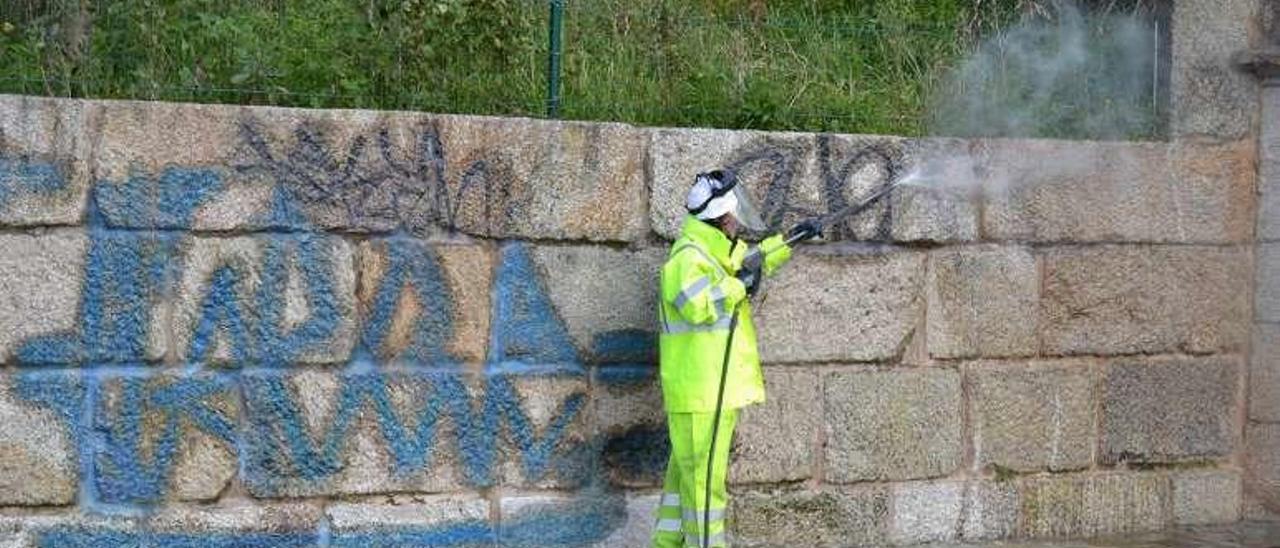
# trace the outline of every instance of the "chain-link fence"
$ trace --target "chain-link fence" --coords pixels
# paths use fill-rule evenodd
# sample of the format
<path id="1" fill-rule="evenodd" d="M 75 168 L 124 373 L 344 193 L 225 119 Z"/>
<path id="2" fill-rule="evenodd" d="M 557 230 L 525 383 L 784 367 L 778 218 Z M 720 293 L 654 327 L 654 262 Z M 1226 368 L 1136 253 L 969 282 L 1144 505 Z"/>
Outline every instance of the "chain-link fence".
<path id="1" fill-rule="evenodd" d="M 541 117 L 550 115 L 571 119 L 624 121 L 638 124 L 908 134 L 928 132 L 937 98 L 964 91 L 948 78 L 985 37 L 997 36 L 1021 17 L 1054 17 L 1040 0 L 799 0 L 706 0 L 202 0 L 10 0 L 0 5 L 0 93 L 338 108 L 362 108 Z M 1094 11 L 1127 11 L 1157 22 L 1168 16 L 1154 0 L 1108 0 L 1094 3 Z M 1158 53 L 1145 83 L 1148 95 L 1131 100 L 1150 105 L 1149 117 L 1159 120 L 1162 88 Z M 553 30 L 560 30 L 560 48 L 551 48 Z"/>

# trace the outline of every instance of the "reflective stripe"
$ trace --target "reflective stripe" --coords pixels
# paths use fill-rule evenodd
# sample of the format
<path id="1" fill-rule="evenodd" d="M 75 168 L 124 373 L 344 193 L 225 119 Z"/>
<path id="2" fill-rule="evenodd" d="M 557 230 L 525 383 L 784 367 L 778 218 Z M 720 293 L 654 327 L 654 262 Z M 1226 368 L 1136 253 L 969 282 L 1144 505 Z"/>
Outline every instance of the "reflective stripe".
<path id="1" fill-rule="evenodd" d="M 664 333 L 673 334 L 727 330 L 730 324 L 730 319 L 725 304 L 725 296 L 720 286 L 711 286 L 711 297 L 715 305 L 717 320 L 710 324 L 693 324 L 676 319 L 667 317 L 664 310 L 662 316 Z M 682 291 L 676 298 L 673 304 L 677 310 L 706 286 L 711 284 L 709 277 L 703 277 L 698 280 Z M 720 264 L 709 256 L 705 251 L 695 244 L 690 243 L 682 246 L 673 252 L 673 257 L 687 249 L 692 249 L 700 255 L 715 268 L 721 277 L 726 277 L 727 273 Z"/>
<path id="2" fill-rule="evenodd" d="M 722 291 L 720 286 L 716 286 L 712 288 L 711 297 L 715 304 L 717 317 L 718 319 L 726 317 L 724 298 L 725 296 Z"/>
<path id="3" fill-rule="evenodd" d="M 690 522 L 703 523 L 703 510 L 692 511 L 685 508 L 682 512 L 683 519 Z M 709 512 L 709 519 L 714 522 L 723 520 L 725 515 L 725 508 L 720 508 L 718 509 L 711 509 Z"/>
<path id="4" fill-rule="evenodd" d="M 703 276 L 688 287 L 682 290 L 676 297 L 673 302 L 673 306 L 678 310 L 685 304 L 695 297 L 711 284 L 709 277 Z M 715 288 L 712 293 L 713 299 L 716 293 Z"/>
<path id="5" fill-rule="evenodd" d="M 693 535 L 686 533 L 685 536 L 685 540 L 686 546 L 703 546 L 703 539 L 701 535 Z M 726 536 L 724 531 L 711 535 L 709 539 L 709 545 L 714 546 L 725 544 Z"/>
<path id="6" fill-rule="evenodd" d="M 664 327 L 666 333 L 671 334 L 677 334 L 693 332 L 704 332 L 724 330 L 728 330 L 732 318 L 724 317 L 711 324 L 693 324 L 677 320 L 668 322 Z"/>
<path id="7" fill-rule="evenodd" d="M 720 286 L 712 287 L 711 295 L 712 301 L 722 301 L 726 298 Z"/>
<path id="8" fill-rule="evenodd" d="M 678 493 L 663 493 L 660 503 L 660 506 L 665 507 L 679 506 L 680 497 Z"/>
<path id="9" fill-rule="evenodd" d="M 711 297 L 715 305 L 717 320 L 710 324 L 694 324 L 680 320 L 674 320 L 666 319 L 664 314 L 663 330 L 669 334 L 673 334 L 693 332 L 704 332 L 722 330 L 728 330 L 731 320 L 726 311 L 724 294 L 719 286 L 712 286 L 711 291 Z M 686 293 L 682 292 L 677 298 L 676 308 L 682 304 L 681 299 Z M 694 284 L 691 289 L 703 281 L 710 283 L 705 277 Z"/>
<path id="10" fill-rule="evenodd" d="M 677 532 L 681 531 L 681 522 L 679 519 L 671 518 L 665 518 L 658 521 L 656 527 L 656 531 L 667 532 Z"/>

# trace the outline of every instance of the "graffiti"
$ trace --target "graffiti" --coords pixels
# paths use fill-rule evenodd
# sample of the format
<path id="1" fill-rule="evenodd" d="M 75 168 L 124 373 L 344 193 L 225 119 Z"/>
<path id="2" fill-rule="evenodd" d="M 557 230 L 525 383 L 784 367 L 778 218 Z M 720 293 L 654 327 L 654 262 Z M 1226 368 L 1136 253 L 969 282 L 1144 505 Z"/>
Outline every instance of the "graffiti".
<path id="1" fill-rule="evenodd" d="M 79 376 L 63 371 L 29 371 L 19 374 L 15 379 L 14 392 L 18 397 L 39 406 L 51 410 L 74 440 L 78 450 L 81 477 L 89 477 L 92 472 L 92 455 L 85 433 L 90 422 L 85 402 L 89 399 L 86 383 Z M 92 483 L 82 481 L 82 492 L 91 489 Z"/>
<path id="2" fill-rule="evenodd" d="M 408 361 L 421 364 L 454 363 L 454 358 L 448 354 L 447 342 L 453 337 L 454 305 L 438 255 L 432 248 L 414 241 L 400 238 L 384 239 L 388 266 L 374 293 L 372 308 L 361 336 L 363 345 L 384 361 Z M 420 310 L 410 331 L 409 344 L 396 349 L 389 341 L 397 305 L 407 291 L 415 298 Z"/>
<path id="3" fill-rule="evenodd" d="M 798 144 L 767 140 L 760 140 L 736 150 L 727 164 L 728 168 L 739 174 L 748 174 L 758 177 L 761 172 L 768 174 L 764 184 L 755 187 L 758 196 L 759 188 L 764 188 L 763 213 L 765 222 L 771 227 L 780 226 L 785 215 L 792 212 L 793 208 L 789 203 L 805 151 Z M 810 216 L 814 212 L 802 211 L 801 215 Z"/>
<path id="4" fill-rule="evenodd" d="M 206 360 L 212 345 L 211 340 L 215 335 L 218 328 L 229 336 L 229 345 L 235 362 L 244 363 L 248 361 L 250 349 L 248 335 L 243 314 L 239 308 L 236 296 L 237 292 L 238 278 L 234 270 L 228 267 L 222 267 L 214 272 L 210 280 L 210 288 L 200 306 L 202 312 L 194 332 L 188 355 L 190 359 L 197 361 Z"/>
<path id="5" fill-rule="evenodd" d="M 850 205 L 845 191 L 851 176 L 868 165 L 878 166 L 884 174 L 884 184 L 894 181 L 900 172 L 906 169 L 902 162 L 901 154 L 878 145 L 860 147 L 851 153 L 835 149 L 833 137 L 827 135 L 819 135 L 817 145 L 817 150 L 823 188 L 823 200 L 829 212 L 837 212 Z M 893 213 L 893 200 L 885 200 L 883 208 L 875 220 L 872 239 L 889 239 Z M 832 238 L 855 238 L 853 224 L 857 219 L 849 219 L 832 226 Z"/>
<path id="6" fill-rule="evenodd" d="M 587 358 L 626 375 L 599 375 L 601 384 L 653 385 L 654 333 L 635 329 L 596 332 L 579 348 L 561 319 L 526 243 L 469 244 L 484 261 L 483 305 L 459 296 L 466 278 L 438 245 L 408 235 L 434 226 L 481 235 L 503 235 L 511 215 L 510 168 L 498 152 L 458 159 L 447 154 L 439 128 L 430 122 L 412 129 L 406 147 L 386 127 L 336 146 L 318 126 L 300 125 L 287 147 L 276 147 L 252 121 L 242 124 L 238 161 L 229 167 L 170 167 L 90 184 L 85 220 L 88 243 L 74 328 L 27 338 L 15 348 L 14 396 L 52 411 L 76 447 L 80 491 L 76 505 L 89 513 L 143 515 L 170 501 L 211 501 L 236 479 L 254 496 L 278 497 L 519 487 L 598 490 L 608 467 L 627 484 L 654 482 L 666 458 L 665 430 L 650 424 L 596 436 L 591 431 Z M 599 541 L 620 524 L 625 511 L 618 500 L 603 504 L 598 492 L 546 513 L 489 522 L 458 522 L 430 528 L 332 532 L 323 529 L 286 533 L 186 533 L 60 526 L 38 533 L 40 544 L 66 546 L 150 544 L 236 546 L 509 543 L 583 543 Z M 265 209 L 248 224 L 271 229 L 247 235 L 192 232 L 200 209 L 219 200 L 240 180 L 272 180 Z M 66 185 L 60 166 L 0 159 L 0 201 L 10 193 L 49 193 Z M 393 233 L 351 240 L 324 232 L 338 212 L 340 225 Z M 459 325 L 464 313 L 485 314 L 481 327 Z"/>
<path id="7" fill-rule="evenodd" d="M 30 194 L 40 195 L 52 193 L 65 188 L 67 184 L 64 167 L 53 163 L 34 161 L 28 158 L 15 158 L 0 156 L 0 205 L 5 204 L 13 195 Z M 3 149 L 3 135 L 0 133 L 0 149 Z"/>
<path id="8" fill-rule="evenodd" d="M 79 328 L 70 333 L 52 334 L 27 341 L 17 352 L 20 363 L 28 365 L 95 363 L 136 363 L 149 359 L 147 346 L 154 307 L 168 296 L 174 275 L 179 238 L 178 234 L 157 230 L 122 230 L 124 226 L 156 229 L 188 226 L 195 208 L 220 186 L 217 177 L 204 170 L 169 169 L 157 178 L 136 176 L 121 184 L 102 183 L 95 186 L 90 196 L 88 220 L 90 242 L 82 291 Z"/>
<path id="9" fill-rule="evenodd" d="M 248 548 L 322 546 L 346 547 L 391 546 L 419 547 L 424 546 L 584 546 L 603 540 L 606 532 L 620 526 L 623 519 L 620 501 L 615 497 L 594 497 L 569 505 L 557 505 L 552 513 L 516 517 L 498 524 L 475 520 L 458 520 L 432 526 L 358 529 L 334 532 L 310 530 L 296 530 L 288 532 L 223 532 L 193 533 L 97 527 L 53 527 L 36 531 L 39 546 L 62 547 L 133 546 L 224 547 Z"/>
<path id="10" fill-rule="evenodd" d="M 92 480 L 97 500 L 110 504 L 139 504 L 160 502 L 165 498 L 186 428 L 199 429 L 224 443 L 224 450 L 231 452 L 236 440 L 235 408 L 232 383 L 225 379 L 208 376 L 158 378 L 150 375 L 108 375 L 90 380 L 90 390 L 93 419 L 90 443 L 93 455 Z"/>
<path id="11" fill-rule="evenodd" d="M 606 431 L 601 450 L 601 458 L 613 484 L 625 486 L 641 486 L 661 484 L 670 448 L 664 417 L 660 411 L 635 424 L 613 427 Z M 613 391 L 634 394 L 643 394 L 657 384 L 655 367 L 647 365 L 613 365 L 599 369 L 596 380 Z"/>
<path id="12" fill-rule="evenodd" d="M 243 379 L 249 425 L 246 478 L 256 493 L 276 494 L 287 479 L 318 483 L 337 475 L 343 468 L 343 451 L 350 441 L 356 415 L 367 407 L 376 417 L 376 427 L 387 449 L 397 476 L 406 476 L 431 467 L 433 457 L 448 451 L 461 461 L 467 482 L 478 487 L 493 485 L 495 460 L 505 432 L 528 478 L 541 478 L 551 473 L 575 473 L 576 462 L 552 462 L 566 430 L 579 417 L 587 396 L 576 391 L 560 402 L 551 422 L 539 436 L 537 427 L 522 408 L 513 377 L 502 375 L 486 376 L 477 403 L 458 374 L 436 372 L 352 374 L 342 376 L 334 415 L 323 432 L 308 435 L 296 393 L 280 374 L 254 374 Z M 392 400 L 392 392 L 428 394 L 416 409 L 398 409 Z M 448 448 L 437 437 L 438 426 L 445 421 L 452 421 L 454 438 Z"/>
<path id="13" fill-rule="evenodd" d="M 304 362 L 309 355 L 322 351 L 332 345 L 341 320 L 339 292 L 334 278 L 335 248 L 332 238 L 314 234 L 256 235 L 255 242 L 262 250 L 262 259 L 255 269 L 257 288 L 250 293 L 245 279 L 250 273 L 229 265 L 218 267 L 209 276 L 207 288 L 197 307 L 197 316 L 189 343 L 183 354 L 192 363 L 211 363 L 213 347 L 218 336 L 226 337 L 234 364 L 260 364 L 268 366 L 282 366 Z M 286 317 L 290 304 L 287 296 L 292 270 L 307 312 L 306 317 L 295 324 Z"/>
<path id="14" fill-rule="evenodd" d="M 515 201 L 511 200 L 511 169 L 497 149 L 457 163 L 456 177 L 449 177 L 451 159 L 441 139 L 439 124 L 429 121 L 411 130 L 410 143 L 406 148 L 399 146 L 386 126 L 371 135 L 356 135 L 346 147 L 335 147 L 320 128 L 304 124 L 295 129 L 293 146 L 285 151 L 275 151 L 261 129 L 252 120 L 241 125 L 244 159 L 234 167 L 241 174 L 269 176 L 292 201 L 318 218 L 337 214 L 341 226 L 358 226 L 374 230 L 422 232 L 433 226 L 490 236 L 504 234 Z M 465 216 L 464 209 L 478 208 L 477 216 Z M 293 229 L 306 228 L 293 224 L 270 226 Z"/>
<path id="15" fill-rule="evenodd" d="M 94 186 L 90 228 L 126 228 L 160 230 L 182 230 L 189 229 L 196 209 L 223 188 L 222 179 L 216 171 L 205 169 L 191 169 L 167 168 L 157 177 L 134 175 L 121 183 L 102 182 Z"/>
<path id="16" fill-rule="evenodd" d="M 867 194 L 879 184 L 888 184 L 907 168 L 902 150 L 882 141 L 851 147 L 832 135 L 821 134 L 816 136 L 815 152 L 817 160 L 820 201 L 809 205 L 796 203 L 802 166 L 809 151 L 807 145 L 781 140 L 761 139 L 741 147 L 732 154 L 726 166 L 754 181 L 763 191 L 761 203 L 765 222 L 773 230 L 780 230 L 788 220 L 823 216 L 846 208 L 850 203 L 851 178 L 864 169 L 873 169 L 883 174 L 882 180 L 865 188 L 852 189 Z M 827 238 L 852 239 L 860 237 L 877 240 L 889 239 L 893 216 L 893 201 L 886 200 L 883 207 L 851 218 L 841 220 L 828 228 Z M 858 228 L 870 218 L 872 227 L 869 234 L 858 234 Z"/>
<path id="17" fill-rule="evenodd" d="M 580 369 L 579 358 L 563 324 L 556 320 L 554 311 L 525 248 L 517 243 L 502 248 L 499 273 L 495 282 L 492 345 L 490 351 L 490 362 L 498 366 L 514 364 L 539 364 L 566 365 Z"/>
<path id="18" fill-rule="evenodd" d="M 640 364 L 653 364 L 656 360 L 657 340 L 655 332 L 638 329 L 622 329 L 603 332 L 593 336 L 592 347 L 592 354 L 598 360 L 604 363 Z"/>
<path id="19" fill-rule="evenodd" d="M 235 387 L 229 379 L 206 375 L 194 376 L 160 375 L 143 370 L 125 371 L 100 370 L 77 375 L 64 371 L 25 371 L 17 376 L 15 393 L 26 400 L 53 410 L 80 449 L 83 505 L 133 505 L 159 502 L 164 499 L 173 476 L 178 452 L 187 432 L 197 429 L 220 441 L 225 452 L 233 452 L 236 435 Z"/>
<path id="20" fill-rule="evenodd" d="M 314 532 L 281 533 L 188 533 L 137 531 L 98 527 L 62 527 L 43 530 L 37 533 L 38 547 L 71 547 L 138 546 L 256 548 L 281 547 L 306 547 L 322 545 L 319 534 Z"/>

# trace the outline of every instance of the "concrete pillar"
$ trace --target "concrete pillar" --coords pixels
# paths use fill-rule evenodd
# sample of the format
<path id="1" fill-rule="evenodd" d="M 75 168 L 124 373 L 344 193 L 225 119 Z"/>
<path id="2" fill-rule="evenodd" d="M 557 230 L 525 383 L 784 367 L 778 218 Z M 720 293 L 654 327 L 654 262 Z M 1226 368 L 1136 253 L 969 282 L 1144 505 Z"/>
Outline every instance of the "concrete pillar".
<path id="1" fill-rule="evenodd" d="M 1172 47 L 1170 66 L 1170 135 L 1172 139 L 1233 140 L 1251 137 L 1257 119 L 1258 82 L 1232 63 L 1232 56 L 1257 45 L 1262 33 L 1262 5 L 1266 0 L 1173 0 L 1171 31 Z"/>
<path id="2" fill-rule="evenodd" d="M 1263 0 L 1259 5 L 1260 46 L 1236 53 L 1237 64 L 1253 75 L 1260 88 L 1257 135 L 1258 165 L 1258 202 L 1255 232 L 1255 262 L 1254 321 L 1248 382 L 1248 405 L 1245 432 L 1245 481 L 1246 517 L 1260 518 L 1280 515 L 1280 27 L 1276 18 L 1280 15 L 1280 0 Z"/>

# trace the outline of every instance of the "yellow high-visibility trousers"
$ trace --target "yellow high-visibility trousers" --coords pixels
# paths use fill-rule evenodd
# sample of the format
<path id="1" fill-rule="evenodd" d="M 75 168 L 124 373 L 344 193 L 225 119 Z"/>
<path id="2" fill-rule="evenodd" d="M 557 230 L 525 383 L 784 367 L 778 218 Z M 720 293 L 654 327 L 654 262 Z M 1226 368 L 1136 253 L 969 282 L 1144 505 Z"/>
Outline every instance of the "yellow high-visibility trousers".
<path id="1" fill-rule="evenodd" d="M 703 527 L 706 496 L 708 456 L 712 450 L 710 443 L 714 416 L 710 413 L 667 413 L 671 447 L 652 545 L 657 548 L 698 547 L 703 545 Z M 726 547 L 726 514 L 728 499 L 726 484 L 732 435 L 737 419 L 737 409 L 724 409 L 721 414 L 712 464 L 709 524 L 710 546 Z"/>

